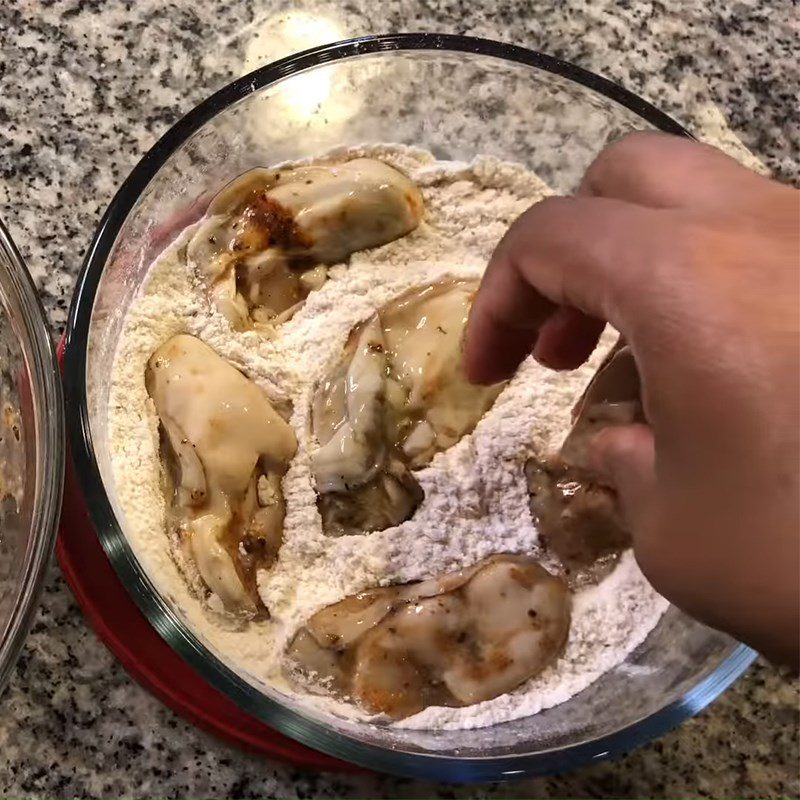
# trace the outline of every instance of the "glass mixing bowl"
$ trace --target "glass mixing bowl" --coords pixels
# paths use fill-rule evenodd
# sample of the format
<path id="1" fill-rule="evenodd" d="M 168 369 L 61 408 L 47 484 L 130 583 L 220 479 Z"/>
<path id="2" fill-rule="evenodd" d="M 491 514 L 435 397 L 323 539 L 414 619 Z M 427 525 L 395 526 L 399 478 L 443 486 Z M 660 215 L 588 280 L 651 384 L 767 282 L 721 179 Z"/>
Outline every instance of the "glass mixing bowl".
<path id="1" fill-rule="evenodd" d="M 57 362 L 42 308 L 29 275 L 5 227 L 0 222 L 0 691 L 5 687 L 28 631 L 54 542 L 61 500 L 64 463 L 64 433 L 62 393 Z"/>
<path id="2" fill-rule="evenodd" d="M 753 652 L 671 608 L 645 642 L 621 664 L 569 701 L 529 718 L 477 730 L 440 732 L 401 730 L 339 719 L 312 710 L 230 667 L 195 634 L 155 590 L 124 537 L 110 463 L 107 430 L 108 378 L 123 319 L 152 259 L 179 220 L 187 222 L 201 214 L 208 197 L 236 175 L 251 167 L 308 157 L 338 146 L 372 142 L 397 142 L 424 147 L 440 158 L 468 160 L 479 153 L 526 164 L 562 193 L 574 190 L 585 168 L 606 143 L 632 130 L 657 129 L 688 136 L 676 122 L 622 88 L 569 64 L 518 47 L 458 36 L 408 34 L 364 38 L 318 48 L 268 65 L 228 85 L 187 114 L 144 157 L 121 188 L 101 222 L 81 274 L 70 315 L 65 371 L 71 445 L 80 482 L 100 539 L 125 586 L 159 633 L 214 686 L 281 732 L 319 750 L 371 768 L 406 775 L 460 781 L 498 779 L 569 768 L 645 742 L 705 706 L 743 672 L 753 658 Z"/>

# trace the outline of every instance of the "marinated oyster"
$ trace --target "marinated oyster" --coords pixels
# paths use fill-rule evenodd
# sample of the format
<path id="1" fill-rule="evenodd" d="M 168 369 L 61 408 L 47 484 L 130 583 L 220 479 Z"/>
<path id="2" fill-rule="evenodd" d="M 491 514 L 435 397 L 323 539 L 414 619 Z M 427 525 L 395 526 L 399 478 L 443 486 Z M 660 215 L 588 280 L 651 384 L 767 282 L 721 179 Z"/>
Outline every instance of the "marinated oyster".
<path id="1" fill-rule="evenodd" d="M 390 242 L 414 230 L 423 215 L 423 200 L 417 187 L 401 172 L 375 159 L 356 159 L 340 165 L 301 167 L 283 170 L 254 169 L 241 176 L 213 199 L 208 210 L 210 217 L 192 237 L 186 252 L 208 286 L 212 300 L 237 330 L 275 325 L 291 317 L 311 291 L 319 288 L 327 278 L 326 266 L 344 261 L 354 252 Z"/>
<path id="2" fill-rule="evenodd" d="M 472 430 L 502 389 L 502 384 L 483 388 L 469 383 L 461 365 L 461 340 L 478 281 L 448 279 L 406 292 L 383 307 L 352 331 L 341 358 L 315 389 L 312 411 L 312 433 L 320 446 L 313 455 L 312 465 L 325 532 L 331 535 L 381 530 L 408 519 L 424 495 L 412 471 L 427 465 L 435 454 L 448 448 Z"/>
<path id="3" fill-rule="evenodd" d="M 639 374 L 630 348 L 620 340 L 608 354 L 573 410 L 573 424 L 557 455 L 546 459 L 530 458 L 525 467 L 532 514 L 539 530 L 543 547 L 557 557 L 571 586 L 575 588 L 601 580 L 615 565 L 621 552 L 630 546 L 631 538 L 620 515 L 615 491 L 599 483 L 588 464 L 587 453 L 589 442 L 600 429 L 612 425 L 644 421 Z"/>
<path id="4" fill-rule="evenodd" d="M 295 434 L 257 386 L 200 340 L 188 335 L 175 335 L 153 353 L 146 366 L 146 385 L 160 421 L 164 483 L 167 500 L 167 525 L 172 539 L 180 546 L 184 561 L 195 565 L 205 587 L 219 597 L 227 611 L 249 615 L 264 611 L 256 587 L 256 570 L 269 567 L 274 561 L 282 540 L 284 512 L 281 478 L 297 448 Z"/>
<path id="5" fill-rule="evenodd" d="M 288 644 L 286 662 L 289 675 L 309 688 L 351 698 L 368 712 L 385 714 L 394 719 L 410 716 L 429 706 L 466 706 L 502 695 L 543 670 L 557 658 L 566 643 L 570 621 L 570 595 L 565 583 L 527 556 L 494 555 L 468 569 L 413 584 L 376 589 L 351 596 L 314 614 Z"/>

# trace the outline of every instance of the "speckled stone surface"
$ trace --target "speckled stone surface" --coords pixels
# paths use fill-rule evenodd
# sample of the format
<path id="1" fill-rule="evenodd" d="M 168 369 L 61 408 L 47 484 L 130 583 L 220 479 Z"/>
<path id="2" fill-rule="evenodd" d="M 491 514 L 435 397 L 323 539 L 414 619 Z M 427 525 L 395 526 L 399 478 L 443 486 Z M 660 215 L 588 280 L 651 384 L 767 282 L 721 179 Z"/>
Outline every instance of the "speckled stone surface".
<path id="1" fill-rule="evenodd" d="M 481 35 L 518 43 L 566 58 L 624 84 L 698 131 L 710 104 L 717 107 L 738 137 L 783 179 L 798 182 L 800 131 L 797 7 L 792 1 L 732 3 L 582 0 L 531 2 L 527 0 L 394 0 L 329 3 L 313 0 L 195 0 L 170 4 L 154 0 L 9 0 L 0 4 L 0 215 L 8 224 L 35 277 L 55 335 L 62 331 L 74 279 L 94 227 L 118 184 L 158 136 L 205 95 L 242 69 L 243 45 L 263 20 L 288 9 L 309 11 L 335 21 L 344 36 L 403 30 L 435 30 Z M 239 752 L 198 732 L 134 684 L 87 627 L 57 567 L 51 566 L 40 611 L 9 688 L 0 701 L 0 792 L 7 797 L 441 797 L 769 797 L 798 795 L 798 688 L 759 663 L 711 708 L 667 736 L 627 756 L 562 776 L 487 787 L 456 787 L 378 777 L 340 777 L 302 773 Z"/>

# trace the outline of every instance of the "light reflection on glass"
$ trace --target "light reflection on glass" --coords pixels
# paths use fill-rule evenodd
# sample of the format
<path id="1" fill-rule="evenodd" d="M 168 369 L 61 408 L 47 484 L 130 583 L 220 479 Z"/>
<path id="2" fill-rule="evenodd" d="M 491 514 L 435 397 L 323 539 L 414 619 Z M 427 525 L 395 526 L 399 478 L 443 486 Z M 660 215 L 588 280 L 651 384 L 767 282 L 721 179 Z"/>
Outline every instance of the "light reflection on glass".
<path id="1" fill-rule="evenodd" d="M 288 55 L 345 38 L 346 33 L 338 23 L 328 17 L 301 11 L 290 11 L 274 15 L 252 25 L 251 37 L 246 47 L 243 74 Z M 309 123 L 318 120 L 326 125 L 335 124 L 349 118 L 354 111 L 352 94 L 347 97 L 347 102 L 337 95 L 334 85 L 334 68 L 323 68 L 293 77 L 290 88 L 276 90 L 276 99 L 280 99 L 280 110 L 271 102 L 271 118 L 263 121 L 272 127 L 276 124 Z"/>

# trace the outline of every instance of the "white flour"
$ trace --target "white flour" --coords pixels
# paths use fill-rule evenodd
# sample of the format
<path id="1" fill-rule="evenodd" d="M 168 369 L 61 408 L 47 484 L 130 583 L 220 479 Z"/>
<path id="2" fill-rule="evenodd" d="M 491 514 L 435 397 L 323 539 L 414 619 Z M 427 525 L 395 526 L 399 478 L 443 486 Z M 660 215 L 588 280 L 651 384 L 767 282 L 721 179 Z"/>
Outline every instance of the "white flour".
<path id="1" fill-rule="evenodd" d="M 426 497 L 411 520 L 381 532 L 333 539 L 323 536 L 311 477 L 308 427 L 310 391 L 329 363 L 338 355 L 350 329 L 398 292 L 444 275 L 479 276 L 494 246 L 515 217 L 549 190 L 524 168 L 481 158 L 468 165 L 436 162 L 423 152 L 389 145 L 347 151 L 345 157 L 376 156 L 402 169 L 423 189 L 427 221 L 408 236 L 373 251 L 354 255 L 349 266 L 335 267 L 323 288 L 311 294 L 302 310 L 269 341 L 254 333 L 236 333 L 204 297 L 185 262 L 186 232 L 153 265 L 144 288 L 130 308 L 116 354 L 109 407 L 110 440 L 119 514 L 135 553 L 157 587 L 199 637 L 227 663 L 269 692 L 292 692 L 280 674 L 280 655 L 289 636 L 315 611 L 348 595 L 379 584 L 417 580 L 469 565 L 495 552 L 537 553 L 537 533 L 531 521 L 522 467 L 527 454 L 557 444 L 569 422 L 569 408 L 600 361 L 600 352 L 582 369 L 572 374 L 552 373 L 528 360 L 475 430 L 417 474 Z M 285 537 L 276 566 L 259 575 L 259 590 L 273 617 L 269 621 L 235 625 L 200 602 L 188 588 L 170 555 L 164 527 L 164 501 L 159 487 L 157 420 L 146 396 L 144 366 L 153 349 L 181 330 L 196 335 L 245 372 L 274 399 L 291 399 L 299 449 L 283 481 L 286 504 Z M 655 625 L 668 605 L 646 582 L 629 553 L 602 584 L 576 595 L 569 644 L 557 663 L 512 693 L 468 708 L 430 708 L 398 725 L 425 728 L 472 728 L 528 715 L 566 700 L 626 657 Z M 352 706 L 307 694 L 306 701 L 351 718 L 362 714 Z"/>

